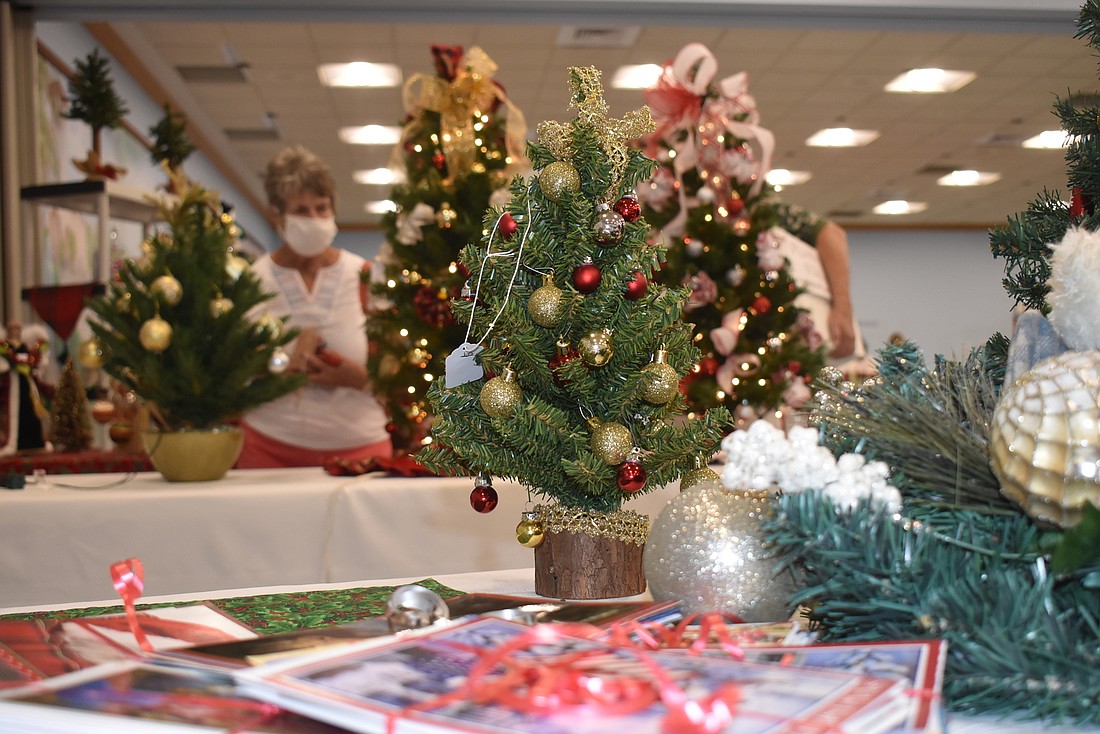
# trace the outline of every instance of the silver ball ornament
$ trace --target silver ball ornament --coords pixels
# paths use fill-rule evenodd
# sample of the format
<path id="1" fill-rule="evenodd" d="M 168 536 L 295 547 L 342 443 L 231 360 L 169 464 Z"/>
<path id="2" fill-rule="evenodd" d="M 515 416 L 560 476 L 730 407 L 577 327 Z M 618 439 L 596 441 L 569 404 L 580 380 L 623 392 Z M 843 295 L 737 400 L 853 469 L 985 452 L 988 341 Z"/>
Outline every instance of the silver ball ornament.
<path id="1" fill-rule="evenodd" d="M 622 215 L 614 211 L 606 204 L 600 204 L 593 225 L 593 231 L 596 243 L 604 246 L 618 244 L 623 240 L 626 229 L 626 222 Z"/>
<path id="2" fill-rule="evenodd" d="M 276 348 L 272 353 L 269 359 L 268 368 L 272 374 L 279 375 L 283 373 L 289 368 L 291 359 L 288 353 L 281 348 Z"/>
<path id="3" fill-rule="evenodd" d="M 792 608 L 788 601 L 795 588 L 789 572 L 777 574 L 759 523 L 760 518 L 771 511 L 769 491 L 726 490 L 716 482 L 707 482 L 682 492 L 670 501 L 654 521 L 643 551 L 643 565 L 650 592 L 655 600 L 681 600 L 685 613 L 727 612 L 750 622 L 782 621 L 789 618 Z"/>

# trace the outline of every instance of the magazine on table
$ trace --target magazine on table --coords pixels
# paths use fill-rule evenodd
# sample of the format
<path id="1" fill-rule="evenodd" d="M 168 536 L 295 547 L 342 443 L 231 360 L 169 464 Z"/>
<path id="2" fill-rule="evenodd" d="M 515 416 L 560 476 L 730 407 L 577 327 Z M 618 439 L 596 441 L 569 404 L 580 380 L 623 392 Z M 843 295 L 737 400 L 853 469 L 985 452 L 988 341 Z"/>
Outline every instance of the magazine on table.
<path id="1" fill-rule="evenodd" d="M 135 734 L 163 732 L 265 732 L 275 734 L 338 734 L 348 730 L 302 716 L 242 695 L 230 675 L 208 670 L 191 670 L 154 666 L 134 661 L 120 661 L 100 665 L 0 693 L 0 731 L 24 734 Z"/>
<path id="2" fill-rule="evenodd" d="M 0 620 L 0 690 L 90 667 L 101 663 L 137 659 L 144 655 L 124 613 L 67 619 Z M 144 610 L 137 613 L 138 622 L 153 650 L 162 651 L 177 649 L 197 644 L 219 643 L 256 637 L 256 633 L 209 604 L 200 604 Z"/>
<path id="3" fill-rule="evenodd" d="M 448 731 L 529 734 L 593 734 L 611 731 L 658 734 L 672 711 L 656 694 L 644 700 L 638 710 L 614 715 L 564 707 L 552 712 L 539 712 L 525 705 L 508 705 L 486 694 L 509 681 L 498 660 L 484 678 L 470 679 L 472 672 L 503 645 L 515 646 L 524 634 L 541 640 L 510 654 L 528 669 L 575 665 L 582 659 L 585 674 L 643 691 L 665 690 L 649 666 L 654 664 L 690 699 L 700 702 L 736 696 L 725 732 L 741 734 L 788 734 L 825 731 L 876 734 L 894 727 L 906 715 L 897 691 L 904 685 L 900 680 L 834 671 L 748 662 L 667 651 L 641 652 L 590 639 L 563 637 L 549 624 L 533 628 L 505 620 L 484 617 L 399 638 L 387 644 L 354 645 L 234 672 L 247 693 L 303 714 L 366 734 L 425 734 Z M 867 709 L 880 706 L 877 717 L 861 716 Z M 522 694 L 507 690 L 504 699 Z"/>

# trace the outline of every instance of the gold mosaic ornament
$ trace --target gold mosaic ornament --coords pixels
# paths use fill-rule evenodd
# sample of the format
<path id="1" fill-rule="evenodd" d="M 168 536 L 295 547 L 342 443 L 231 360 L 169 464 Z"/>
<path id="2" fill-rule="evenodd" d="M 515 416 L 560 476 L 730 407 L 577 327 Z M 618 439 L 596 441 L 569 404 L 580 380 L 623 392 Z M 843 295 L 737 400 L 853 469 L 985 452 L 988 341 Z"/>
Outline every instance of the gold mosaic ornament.
<path id="1" fill-rule="evenodd" d="M 501 375 L 494 377 L 485 383 L 480 393 L 479 400 L 482 408 L 490 417 L 505 417 L 511 414 L 522 398 L 522 392 L 517 383 L 515 373 L 510 366 L 506 366 Z"/>
<path id="2" fill-rule="evenodd" d="M 1006 389 L 994 412 L 990 430 L 991 468 L 1000 482 L 1002 494 L 1019 503 L 1029 517 L 1070 528 L 1080 521 L 1083 508 L 1087 501 L 1100 508 L 1100 351 L 1066 353 L 1042 361 Z"/>

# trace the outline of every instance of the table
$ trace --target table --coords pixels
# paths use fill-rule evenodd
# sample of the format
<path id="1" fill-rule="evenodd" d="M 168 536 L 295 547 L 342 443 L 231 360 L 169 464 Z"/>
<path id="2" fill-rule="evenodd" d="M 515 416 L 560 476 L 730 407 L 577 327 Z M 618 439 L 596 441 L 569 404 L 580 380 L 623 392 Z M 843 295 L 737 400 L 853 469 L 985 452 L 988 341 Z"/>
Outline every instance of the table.
<path id="1" fill-rule="evenodd" d="M 290 584 L 316 584 L 368 578 L 414 577 L 534 566 L 532 551 L 516 543 L 514 529 L 527 502 L 527 492 L 517 484 L 495 480 L 501 503 L 491 514 L 477 514 L 469 505 L 471 478 L 403 478 L 372 474 L 355 477 L 331 477 L 318 468 L 266 470 L 231 470 L 221 481 L 171 484 L 153 472 L 35 477 L 23 490 L 0 491 L 0 606 L 79 605 L 113 595 L 108 569 L 113 562 L 136 556 L 143 561 L 147 596 Z M 628 504 L 629 508 L 654 517 L 676 493 L 676 487 L 660 488 Z"/>

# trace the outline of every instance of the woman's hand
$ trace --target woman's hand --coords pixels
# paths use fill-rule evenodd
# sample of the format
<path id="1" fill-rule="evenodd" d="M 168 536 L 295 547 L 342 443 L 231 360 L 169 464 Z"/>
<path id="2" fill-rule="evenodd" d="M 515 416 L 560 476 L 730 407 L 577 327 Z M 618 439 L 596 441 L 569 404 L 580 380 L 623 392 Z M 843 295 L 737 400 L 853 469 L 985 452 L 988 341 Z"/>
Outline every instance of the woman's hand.
<path id="1" fill-rule="evenodd" d="M 368 381 L 368 375 L 365 366 L 344 357 L 338 353 L 328 348 L 322 348 L 315 353 L 306 356 L 305 369 L 309 381 L 315 384 L 333 388 L 338 387 L 348 387 L 358 390 L 364 389 Z"/>

